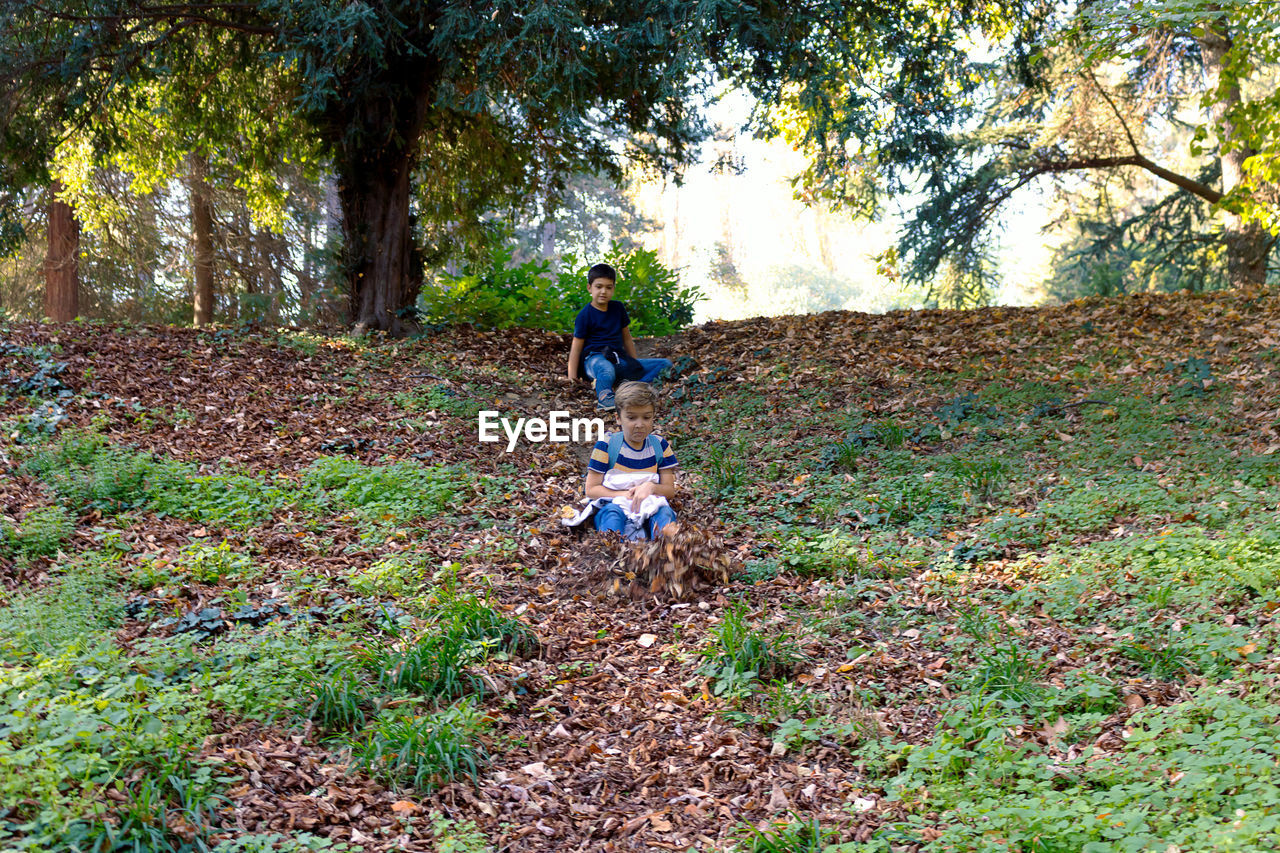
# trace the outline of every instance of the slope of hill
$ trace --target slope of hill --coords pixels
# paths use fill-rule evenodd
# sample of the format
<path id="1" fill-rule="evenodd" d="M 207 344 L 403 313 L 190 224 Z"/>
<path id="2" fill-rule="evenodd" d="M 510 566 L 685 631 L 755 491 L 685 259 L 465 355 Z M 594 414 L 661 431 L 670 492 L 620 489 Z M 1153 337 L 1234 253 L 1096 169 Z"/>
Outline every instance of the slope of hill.
<path id="1" fill-rule="evenodd" d="M 589 393 L 563 380 L 564 339 L 540 332 L 447 331 L 418 341 L 369 343 L 263 331 L 15 325 L 0 332 L 4 476 L 0 501 L 0 848 L 268 850 L 1241 850 L 1280 847 L 1275 611 L 1280 605 L 1280 296 L 1266 291 L 1106 299 L 1056 308 L 783 317 L 706 325 L 650 346 L 692 360 L 664 389 L 660 427 L 682 463 L 680 516 L 722 540 L 733 579 L 690 600 L 608 593 L 615 554 L 605 542 L 563 533 L 557 517 L 581 492 L 584 444 L 478 441 L 478 412 L 492 409 L 507 418 L 594 417 Z"/>

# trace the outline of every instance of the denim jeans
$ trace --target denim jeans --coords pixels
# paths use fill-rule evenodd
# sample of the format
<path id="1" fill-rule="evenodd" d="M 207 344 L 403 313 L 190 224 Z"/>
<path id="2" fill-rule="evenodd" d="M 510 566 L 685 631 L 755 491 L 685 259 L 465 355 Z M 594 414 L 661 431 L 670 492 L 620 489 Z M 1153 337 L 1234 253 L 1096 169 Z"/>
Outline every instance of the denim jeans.
<path id="1" fill-rule="evenodd" d="M 597 531 L 612 531 L 621 534 L 625 528 L 627 519 L 625 513 L 620 506 L 610 503 L 599 508 L 594 517 L 594 523 Z M 645 530 L 649 538 L 658 538 L 660 530 L 667 524 L 675 521 L 676 517 L 673 510 L 669 506 L 658 509 L 645 523 Z"/>
<path id="2" fill-rule="evenodd" d="M 595 381 L 595 392 L 598 400 L 604 400 L 610 396 L 617 381 L 617 366 L 602 353 L 586 356 L 585 367 L 587 375 Z M 664 358 L 637 359 L 645 371 L 640 381 L 651 383 L 664 368 L 671 366 L 671 361 Z"/>

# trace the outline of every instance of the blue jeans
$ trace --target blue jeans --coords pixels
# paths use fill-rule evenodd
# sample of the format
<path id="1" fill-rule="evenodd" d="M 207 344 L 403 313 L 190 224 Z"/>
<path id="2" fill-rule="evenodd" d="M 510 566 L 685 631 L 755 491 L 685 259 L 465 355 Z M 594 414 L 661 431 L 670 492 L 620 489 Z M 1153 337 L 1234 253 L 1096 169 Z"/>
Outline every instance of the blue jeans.
<path id="1" fill-rule="evenodd" d="M 627 519 L 624 511 L 616 504 L 610 503 L 598 509 L 594 517 L 594 523 L 597 531 L 611 531 L 621 534 L 625 528 Z M 650 518 L 645 521 L 645 531 L 649 538 L 659 538 L 659 531 L 667 524 L 675 521 L 676 517 L 674 512 L 669 506 L 658 509 Z"/>
<path id="2" fill-rule="evenodd" d="M 598 399 L 603 400 L 611 396 L 614 387 L 617 383 L 617 366 L 602 353 L 586 356 L 585 367 L 587 375 L 595 381 L 595 392 Z M 672 362 L 664 358 L 637 359 L 645 371 L 640 381 L 651 383 L 663 369 L 671 366 Z"/>

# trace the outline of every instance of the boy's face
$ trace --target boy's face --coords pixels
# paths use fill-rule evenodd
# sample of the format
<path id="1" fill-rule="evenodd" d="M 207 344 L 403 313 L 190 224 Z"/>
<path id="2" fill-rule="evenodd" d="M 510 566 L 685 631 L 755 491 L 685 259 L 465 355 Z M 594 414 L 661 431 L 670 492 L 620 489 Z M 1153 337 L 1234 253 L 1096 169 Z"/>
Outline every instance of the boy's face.
<path id="1" fill-rule="evenodd" d="M 633 447 L 640 447 L 652 431 L 655 418 L 655 411 L 653 405 L 647 405 L 619 409 L 618 416 L 621 429 L 627 442 Z"/>
<path id="2" fill-rule="evenodd" d="M 609 303 L 613 296 L 616 284 L 614 280 L 602 277 L 598 277 L 588 284 L 592 305 L 602 311 L 607 311 Z"/>

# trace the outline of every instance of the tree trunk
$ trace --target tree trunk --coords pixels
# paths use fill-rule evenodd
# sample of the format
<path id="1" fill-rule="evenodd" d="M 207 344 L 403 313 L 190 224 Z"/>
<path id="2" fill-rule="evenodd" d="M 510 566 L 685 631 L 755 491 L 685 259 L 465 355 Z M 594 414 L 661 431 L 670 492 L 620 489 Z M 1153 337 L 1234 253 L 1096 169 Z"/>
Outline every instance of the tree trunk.
<path id="1" fill-rule="evenodd" d="M 1231 36 L 1220 24 L 1207 29 L 1200 41 L 1203 66 L 1212 97 L 1209 120 L 1218 127 L 1223 195 L 1229 194 L 1243 180 L 1243 162 L 1257 152 L 1243 144 L 1229 145 L 1235 137 L 1235 128 L 1228 116 L 1241 102 L 1240 86 L 1234 78 L 1223 81 L 1224 58 L 1232 45 Z M 1258 221 L 1244 222 L 1240 214 L 1224 209 L 1224 240 L 1227 251 L 1228 275 L 1231 287 L 1265 284 L 1267 259 L 1275 240 Z"/>
<path id="2" fill-rule="evenodd" d="M 205 326 L 212 322 L 214 298 L 214 259 L 212 229 L 212 209 L 207 182 L 207 162 L 202 155 L 191 154 L 189 158 L 191 209 L 194 246 L 195 286 L 193 312 L 195 326 Z"/>
<path id="3" fill-rule="evenodd" d="M 285 291 L 281 267 L 284 252 L 282 248 L 283 238 L 273 232 L 267 227 L 254 232 L 255 251 L 261 291 L 265 297 L 264 309 L 266 323 L 273 325 L 279 325 L 279 307 L 285 296 Z"/>
<path id="4" fill-rule="evenodd" d="M 350 295 L 350 314 L 356 335 L 378 329 L 400 337 L 416 329 L 416 324 L 400 313 L 415 304 L 423 275 L 413 244 L 410 207 L 412 159 L 406 150 L 385 152 L 378 160 L 352 163 L 343 180 L 340 192 L 343 210 L 344 250 Z"/>
<path id="5" fill-rule="evenodd" d="M 437 93 L 443 66 L 434 54 L 405 52 L 387 57 L 376 84 L 359 83 L 369 91 L 363 98 L 335 97 L 325 107 L 322 132 L 333 144 L 343 227 L 343 274 L 347 281 L 352 329 L 357 335 L 378 329 L 399 337 L 419 328 L 409 311 L 415 305 L 424 274 L 422 257 L 414 242 L 415 221 L 411 209 L 411 176 L 420 148 L 426 120 Z"/>
<path id="6" fill-rule="evenodd" d="M 552 218 L 548 218 L 543 222 L 541 234 L 541 247 L 542 257 L 546 260 L 551 261 L 555 259 L 556 255 L 556 249 L 555 249 L 557 230 L 557 222 Z"/>
<path id="7" fill-rule="evenodd" d="M 48 244 L 44 268 L 46 283 L 44 305 L 44 313 L 52 322 L 69 322 L 79 314 L 78 260 L 80 233 L 80 226 L 71 205 L 57 198 L 63 188 L 61 182 L 55 179 L 50 188 L 50 200 L 48 208 Z"/>

